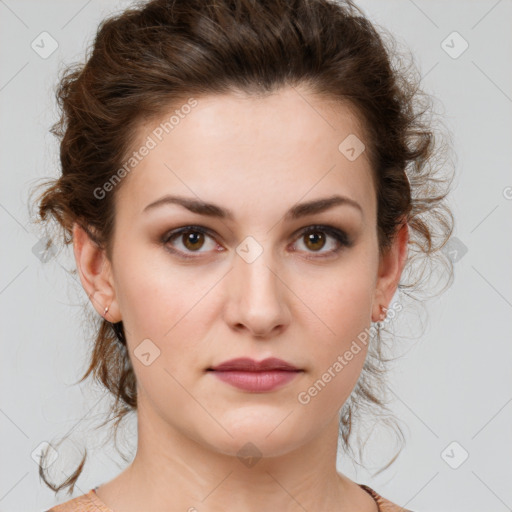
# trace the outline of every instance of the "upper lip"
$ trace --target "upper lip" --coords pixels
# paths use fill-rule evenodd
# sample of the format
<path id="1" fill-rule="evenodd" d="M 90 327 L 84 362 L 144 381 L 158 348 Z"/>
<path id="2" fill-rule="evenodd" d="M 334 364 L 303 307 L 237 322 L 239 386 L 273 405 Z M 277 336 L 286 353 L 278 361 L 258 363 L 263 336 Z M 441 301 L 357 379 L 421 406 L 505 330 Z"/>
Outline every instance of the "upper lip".
<path id="1" fill-rule="evenodd" d="M 250 358 L 239 358 L 228 360 L 216 366 L 208 368 L 208 370 L 221 371 L 250 371 L 254 372 L 261 371 L 277 370 L 286 371 L 300 371 L 295 366 L 281 359 L 273 357 L 269 357 L 261 361 L 257 361 Z"/>

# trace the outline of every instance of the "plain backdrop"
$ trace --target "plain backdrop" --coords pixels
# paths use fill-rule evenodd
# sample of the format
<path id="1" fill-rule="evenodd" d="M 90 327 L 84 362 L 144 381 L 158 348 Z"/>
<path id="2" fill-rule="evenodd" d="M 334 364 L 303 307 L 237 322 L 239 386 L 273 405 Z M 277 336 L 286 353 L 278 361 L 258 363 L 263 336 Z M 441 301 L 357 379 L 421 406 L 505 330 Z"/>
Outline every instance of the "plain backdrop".
<path id="1" fill-rule="evenodd" d="M 447 126 L 452 132 L 457 164 L 451 203 L 457 221 L 452 247 L 456 277 L 449 291 L 424 305 L 429 313 L 422 336 L 400 342 L 403 354 L 390 375 L 389 385 L 394 394 L 391 408 L 406 429 L 407 445 L 391 468 L 375 477 L 339 455 L 338 468 L 356 481 L 370 485 L 387 498 L 417 512 L 471 512 L 512 510 L 512 335 L 512 171 L 512 1 L 365 0 L 358 3 L 373 21 L 387 29 L 412 52 L 423 77 L 422 87 L 437 98 Z M 1 237 L 0 284 L 1 338 L 0 407 L 0 512 L 42 511 L 70 496 L 56 496 L 39 480 L 37 463 L 37 449 L 69 432 L 73 441 L 62 447 L 55 463 L 61 472 L 73 468 L 84 442 L 92 454 L 73 494 L 79 495 L 119 474 L 124 463 L 111 448 L 100 446 L 105 432 L 91 430 L 101 419 L 107 401 L 99 388 L 76 383 L 85 368 L 91 333 L 83 317 L 84 294 L 74 278 L 64 270 L 73 266 L 69 249 L 44 262 L 39 253 L 41 235 L 29 221 L 28 192 L 37 179 L 58 174 L 58 143 L 48 130 L 57 117 L 53 92 L 61 66 L 82 59 L 101 19 L 129 5 L 128 1 L 70 0 L 52 1 L 0 0 L 0 231 Z M 376 470 L 394 453 L 384 433 L 371 439 L 371 469 Z M 128 455 L 135 438 L 133 417 L 128 423 L 125 444 Z"/>

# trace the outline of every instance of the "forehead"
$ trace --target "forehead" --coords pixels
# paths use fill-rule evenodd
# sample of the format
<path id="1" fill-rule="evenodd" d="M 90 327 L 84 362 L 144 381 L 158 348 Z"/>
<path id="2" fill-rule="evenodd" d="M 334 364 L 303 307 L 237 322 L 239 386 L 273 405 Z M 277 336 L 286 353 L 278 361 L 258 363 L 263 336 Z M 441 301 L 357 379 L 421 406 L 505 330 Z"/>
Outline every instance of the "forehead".
<path id="1" fill-rule="evenodd" d="M 179 194 L 219 203 L 229 203 L 231 211 L 253 207 L 272 209 L 336 193 L 348 196 L 360 203 L 371 214 L 374 207 L 374 187 L 366 151 L 362 149 L 366 144 L 361 122 L 353 108 L 314 95 L 297 87 L 287 87 L 272 94 L 261 96 L 234 93 L 196 97 L 194 107 L 181 108 L 175 104 L 162 118 L 141 124 L 134 152 L 146 145 L 151 147 L 127 175 L 116 200 L 118 210 L 129 203 L 132 215 L 140 214 L 146 205 L 165 194 Z M 355 147 L 356 159 L 353 151 L 347 154 L 347 146 Z"/>

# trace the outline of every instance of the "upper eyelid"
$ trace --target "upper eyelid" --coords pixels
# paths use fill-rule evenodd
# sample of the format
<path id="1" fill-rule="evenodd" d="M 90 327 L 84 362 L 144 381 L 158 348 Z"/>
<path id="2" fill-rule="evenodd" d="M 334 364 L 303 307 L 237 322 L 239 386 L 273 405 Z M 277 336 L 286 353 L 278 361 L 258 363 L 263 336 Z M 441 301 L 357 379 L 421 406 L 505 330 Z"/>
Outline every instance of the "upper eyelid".
<path id="1" fill-rule="evenodd" d="M 214 238 L 217 233 L 212 229 L 199 225 L 189 224 L 191 225 L 184 225 L 167 231 L 163 234 L 162 238 L 168 238 L 171 236 L 175 236 L 187 231 L 192 231 L 197 230 L 198 232 L 202 232 Z M 327 232 L 330 230 L 339 232 L 348 236 L 346 230 L 342 228 L 333 225 L 323 224 L 311 224 L 295 230 L 291 236 L 297 236 L 305 232 L 316 229 L 320 231 L 320 230 L 324 230 Z"/>

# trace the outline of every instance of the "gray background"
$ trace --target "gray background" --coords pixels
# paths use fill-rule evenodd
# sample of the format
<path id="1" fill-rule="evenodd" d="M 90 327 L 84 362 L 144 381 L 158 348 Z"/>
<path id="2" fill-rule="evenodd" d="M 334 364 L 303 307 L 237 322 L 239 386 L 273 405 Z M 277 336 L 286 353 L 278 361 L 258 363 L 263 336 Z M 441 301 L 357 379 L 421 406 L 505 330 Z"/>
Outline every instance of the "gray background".
<path id="1" fill-rule="evenodd" d="M 424 78 L 423 88 L 438 97 L 447 125 L 453 133 L 457 162 L 452 205 L 456 218 L 457 247 L 468 249 L 455 263 L 455 282 L 444 295 L 428 303 L 424 333 L 419 339 L 400 341 L 402 356 L 391 375 L 392 409 L 406 427 L 407 445 L 393 467 L 376 477 L 339 457 L 338 469 L 357 481 L 368 484 L 390 500 L 418 512 L 451 511 L 512 510 L 512 387 L 510 367 L 512 359 L 512 241 L 510 226 L 512 207 L 512 66 L 512 1 L 488 1 L 365 0 L 358 3 L 375 22 L 390 30 L 400 42 L 411 49 Z M 73 268 L 70 248 L 43 263 L 33 252 L 41 235 L 29 221 L 28 192 L 38 178 L 57 175 L 58 165 L 57 140 L 47 131 L 56 117 L 53 90 L 61 65 L 81 58 L 102 17 L 127 6 L 129 2 L 89 0 L 45 1 L 0 0 L 0 163 L 1 167 L 0 208 L 1 250 L 0 303 L 2 334 L 0 430 L 0 511 L 40 511 L 70 496 L 56 496 L 39 481 L 37 466 L 30 454 L 43 442 L 50 442 L 71 431 L 73 441 L 59 448 L 58 472 L 73 466 L 85 442 L 91 455 L 74 495 L 81 494 L 118 474 L 123 463 L 111 448 L 101 446 L 105 432 L 91 430 L 100 421 L 107 401 L 102 391 L 86 384 L 75 384 L 85 369 L 89 331 L 82 315 L 83 289 L 63 268 Z M 371 468 L 376 471 L 394 452 L 382 432 L 371 439 Z M 470 44 L 458 58 L 450 57 L 440 44 L 455 30 Z M 45 30 L 59 43 L 55 53 L 43 59 L 30 45 Z M 133 417 L 126 438 L 126 449 L 133 445 L 135 433 Z M 465 451 L 470 455 L 456 470 L 449 466 L 459 464 Z M 454 51 L 460 48 L 461 41 L 454 41 Z"/>

